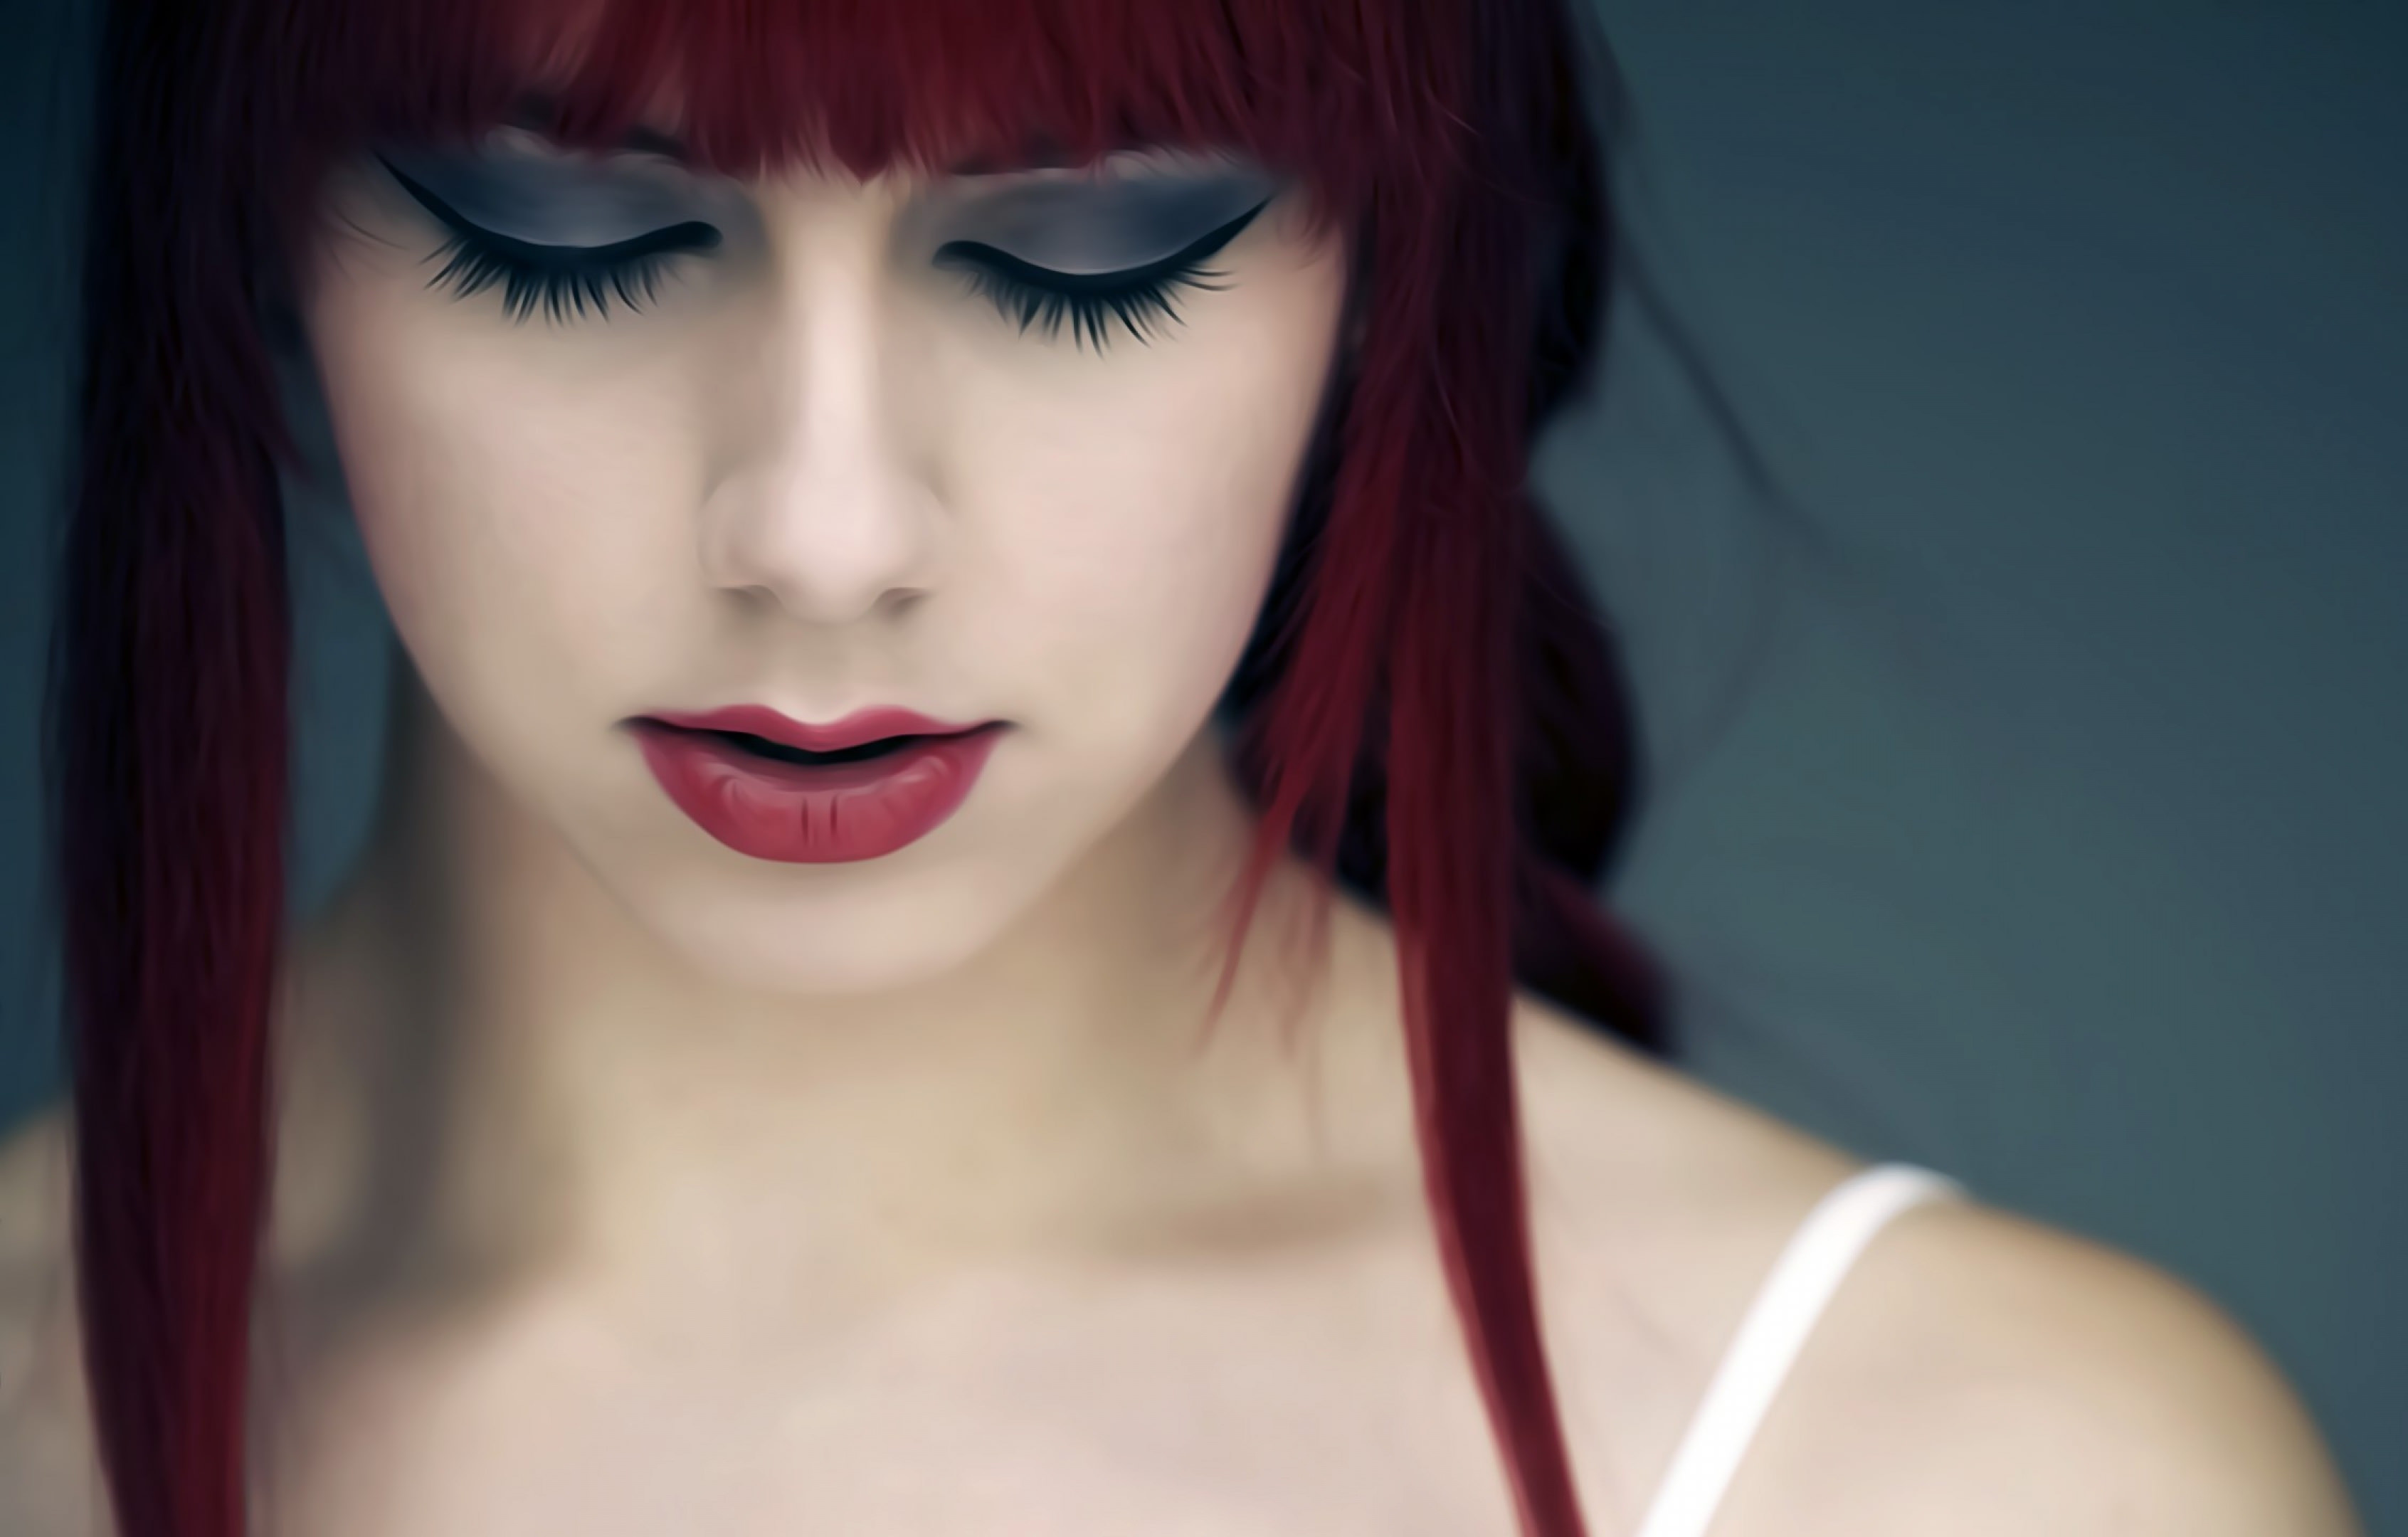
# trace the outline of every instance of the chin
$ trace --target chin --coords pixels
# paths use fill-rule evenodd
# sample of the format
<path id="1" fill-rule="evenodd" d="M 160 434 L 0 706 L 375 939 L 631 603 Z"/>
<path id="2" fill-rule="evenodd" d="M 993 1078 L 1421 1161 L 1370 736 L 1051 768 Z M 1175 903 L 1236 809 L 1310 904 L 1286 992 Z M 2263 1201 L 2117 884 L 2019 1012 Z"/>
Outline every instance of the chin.
<path id="1" fill-rule="evenodd" d="M 621 894 L 642 925 L 692 970 L 729 991 L 796 999 L 872 996 L 937 982 L 974 960 L 1018 921 L 1041 894 L 1025 882 L 998 883 L 960 866 L 880 871 L 874 879 L 826 881 L 797 894 L 789 869 L 775 872 L 787 880 L 744 883 L 750 890 L 729 890 L 725 877 L 676 887 L 653 883 L 640 894 Z"/>

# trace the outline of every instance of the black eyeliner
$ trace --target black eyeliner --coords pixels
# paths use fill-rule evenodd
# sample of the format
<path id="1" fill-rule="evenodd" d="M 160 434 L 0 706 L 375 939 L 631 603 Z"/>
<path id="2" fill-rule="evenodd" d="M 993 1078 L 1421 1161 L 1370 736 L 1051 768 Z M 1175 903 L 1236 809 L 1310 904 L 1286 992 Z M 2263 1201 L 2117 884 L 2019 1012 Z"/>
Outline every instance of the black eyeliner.
<path id="1" fill-rule="evenodd" d="M 1068 294 L 1107 294 L 1165 281 L 1211 258 L 1237 237 L 1276 198 L 1274 194 L 1175 252 L 1144 266 L 1098 274 L 1075 274 L 1038 266 L 982 241 L 952 240 L 939 247 L 932 259 L 938 262 L 968 260 L 1014 280 Z"/>
<path id="2" fill-rule="evenodd" d="M 686 221 L 624 240 L 595 247 L 564 246 L 525 241 L 481 226 L 465 218 L 439 196 L 378 153 L 377 160 L 405 191 L 457 236 L 489 249 L 494 255 L 535 266 L 558 269 L 597 268 L 667 251 L 715 249 L 723 238 L 717 228 L 701 221 Z"/>

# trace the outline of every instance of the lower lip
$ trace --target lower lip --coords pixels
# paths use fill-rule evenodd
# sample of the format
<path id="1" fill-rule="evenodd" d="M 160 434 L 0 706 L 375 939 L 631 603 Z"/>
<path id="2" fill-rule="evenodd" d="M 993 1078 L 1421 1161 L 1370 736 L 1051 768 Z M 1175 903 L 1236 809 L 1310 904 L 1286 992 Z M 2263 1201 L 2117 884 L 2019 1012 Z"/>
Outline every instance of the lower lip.
<path id="1" fill-rule="evenodd" d="M 633 727 L 648 765 L 668 797 L 700 827 L 723 844 L 751 857 L 790 863 L 847 863 L 877 858 L 908 847 L 953 816 L 973 787 L 1004 726 L 999 722 L 954 736 L 927 739 L 883 757 L 827 767 L 791 765 L 749 753 L 710 735 L 639 720 Z"/>

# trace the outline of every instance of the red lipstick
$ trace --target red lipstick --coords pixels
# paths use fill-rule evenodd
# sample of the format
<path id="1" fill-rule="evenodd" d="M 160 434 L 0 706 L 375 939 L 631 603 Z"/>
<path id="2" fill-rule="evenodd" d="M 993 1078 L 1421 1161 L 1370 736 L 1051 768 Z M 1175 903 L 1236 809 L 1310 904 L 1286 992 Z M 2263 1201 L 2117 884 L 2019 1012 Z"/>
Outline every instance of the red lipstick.
<path id="1" fill-rule="evenodd" d="M 700 713 L 657 712 L 641 718 L 680 728 L 752 735 L 793 748 L 825 754 L 896 736 L 952 736 L 976 729 L 979 725 L 946 722 L 896 707 L 869 707 L 824 725 L 796 721 L 771 708 L 756 705 L 740 705 Z"/>
<path id="2" fill-rule="evenodd" d="M 954 814 L 972 788 L 1007 722 L 958 725 L 892 707 L 868 708 L 824 725 L 799 722 L 764 706 L 745 705 L 701 712 L 658 712 L 628 722 L 652 774 L 673 803 L 720 843 L 752 857 L 792 863 L 840 863 L 881 857 L 915 842 Z"/>

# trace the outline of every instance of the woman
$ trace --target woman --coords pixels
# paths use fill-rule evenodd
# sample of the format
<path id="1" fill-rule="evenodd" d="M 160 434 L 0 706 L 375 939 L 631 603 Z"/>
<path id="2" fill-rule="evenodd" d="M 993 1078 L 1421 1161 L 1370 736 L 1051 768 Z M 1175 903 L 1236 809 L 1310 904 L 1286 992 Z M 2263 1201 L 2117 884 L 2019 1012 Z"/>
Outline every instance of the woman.
<path id="1" fill-rule="evenodd" d="M 1936 1175 L 1858 1165 L 1661 1067 L 1665 1003 L 1644 955 L 1588 902 L 1633 791 L 1609 651 L 1522 481 L 1529 438 L 1586 377 L 1611 269 L 1603 175 L 1570 17 L 1548 0 L 821 3 L 121 0 L 110 17 L 87 257 L 87 381 L 53 709 L 74 1106 L 20 1139 L 2 1179 L 14 1289 L 0 1344 L 0 1527 L 133 1537 L 564 1531 L 1694 1533 L 2348 1530 L 2346 1504 L 2287 1389 L 2231 1326 L 2180 1285 L 2118 1256 L 1973 1205 Z M 380 829 L 336 902 L 283 935 L 284 505 L 310 487 L 345 493 L 402 644 Z"/>

